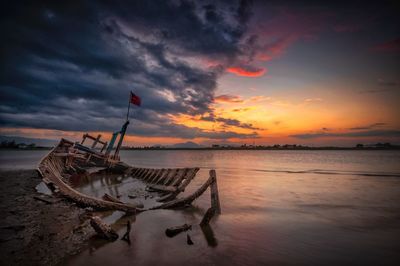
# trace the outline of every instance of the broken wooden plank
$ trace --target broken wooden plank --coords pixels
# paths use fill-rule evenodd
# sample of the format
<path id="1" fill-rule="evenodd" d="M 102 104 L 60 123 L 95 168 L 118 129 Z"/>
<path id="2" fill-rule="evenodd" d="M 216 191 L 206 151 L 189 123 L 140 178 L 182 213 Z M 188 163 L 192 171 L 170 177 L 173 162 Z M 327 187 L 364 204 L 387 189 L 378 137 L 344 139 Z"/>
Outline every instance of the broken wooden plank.
<path id="1" fill-rule="evenodd" d="M 158 180 L 164 176 L 166 171 L 168 170 L 164 168 L 162 168 L 156 177 L 152 181 L 153 184 L 157 184 Z"/>
<path id="2" fill-rule="evenodd" d="M 34 199 L 41 201 L 47 204 L 53 204 L 54 202 L 48 199 L 42 198 L 44 197 L 37 196 L 33 196 Z"/>
<path id="3" fill-rule="evenodd" d="M 149 169 L 148 173 L 143 177 L 143 180 L 147 182 L 147 181 L 149 177 L 150 176 L 154 173 L 154 169 Z"/>
<path id="4" fill-rule="evenodd" d="M 38 170 L 43 179 L 48 181 L 49 187 L 54 193 L 59 193 L 66 198 L 82 206 L 92 207 L 97 210 L 118 210 L 127 212 L 131 213 L 135 213 L 141 204 L 134 204 L 118 203 L 107 201 L 83 194 L 77 191 L 70 186 L 64 182 L 62 175 L 64 167 L 64 161 L 62 158 L 54 156 L 58 147 L 54 149 L 39 163 Z M 59 145 L 63 145 L 62 140 Z"/>
<path id="5" fill-rule="evenodd" d="M 202 219 L 200 223 L 200 226 L 205 226 L 209 225 L 210 220 L 212 219 L 216 212 L 216 209 L 214 207 L 210 207 L 206 212 Z"/>
<path id="6" fill-rule="evenodd" d="M 172 170 L 163 183 L 163 185 L 169 185 L 175 176 L 177 172 L 180 169 L 172 169 Z"/>
<path id="7" fill-rule="evenodd" d="M 185 177 L 188 172 L 192 170 L 191 168 L 182 168 L 184 169 L 179 169 L 178 173 L 177 174 L 174 179 L 170 185 L 171 186 L 178 186 L 182 181 Z"/>
<path id="8" fill-rule="evenodd" d="M 118 203 L 123 203 L 123 202 L 116 198 L 106 193 L 105 193 L 102 198 L 103 199 L 107 201 Z"/>
<path id="9" fill-rule="evenodd" d="M 165 180 L 169 175 L 172 170 L 173 169 L 166 169 L 166 172 L 165 170 L 162 176 L 160 176 L 160 178 L 154 183 L 157 184 L 163 184 L 163 183 Z"/>
<path id="10" fill-rule="evenodd" d="M 164 169 L 159 169 L 157 170 L 156 171 L 156 172 L 151 178 L 149 181 L 149 183 L 154 183 L 155 181 L 156 180 L 157 180 L 159 176 L 162 172 Z"/>
<path id="11" fill-rule="evenodd" d="M 166 229 L 165 234 L 169 237 L 173 237 L 180 233 L 191 229 L 192 227 L 193 226 L 186 224 L 184 224 L 180 226 L 171 227 Z"/>
<path id="12" fill-rule="evenodd" d="M 134 175 L 138 178 L 142 178 L 141 177 L 144 171 L 148 170 L 144 168 L 140 168 L 139 171 Z"/>
<path id="13" fill-rule="evenodd" d="M 90 220 L 90 224 L 92 227 L 100 237 L 105 239 L 107 240 L 111 240 L 113 241 L 119 238 L 119 236 L 111 227 L 111 226 L 103 222 L 102 221 L 99 216 L 92 216 Z"/>
<path id="14" fill-rule="evenodd" d="M 177 188 L 172 186 L 156 185 L 149 185 L 148 188 L 150 190 L 166 192 L 176 192 Z"/>
<path id="15" fill-rule="evenodd" d="M 214 170 L 210 170 L 210 176 L 212 176 L 214 180 L 210 187 L 211 189 L 211 205 L 215 210 L 216 213 L 221 214 L 221 210 L 219 196 L 218 188 L 217 184 L 216 171 Z"/>
<path id="16" fill-rule="evenodd" d="M 160 169 L 154 169 L 154 171 L 149 177 L 147 180 L 148 183 L 152 183 L 152 180 L 157 176 L 160 171 Z"/>
<path id="17" fill-rule="evenodd" d="M 141 179 L 143 179 L 146 174 L 151 170 L 147 168 L 144 168 L 142 172 L 141 171 L 140 175 L 137 176 Z"/>
<path id="18" fill-rule="evenodd" d="M 216 175 L 211 172 L 216 171 L 214 170 L 210 170 L 210 175 L 207 181 L 193 193 L 190 195 L 186 197 L 178 199 L 172 200 L 161 205 L 154 207 L 150 209 L 159 209 L 178 208 L 184 207 L 187 205 L 191 204 L 194 200 L 202 195 L 213 182 L 216 182 Z"/>

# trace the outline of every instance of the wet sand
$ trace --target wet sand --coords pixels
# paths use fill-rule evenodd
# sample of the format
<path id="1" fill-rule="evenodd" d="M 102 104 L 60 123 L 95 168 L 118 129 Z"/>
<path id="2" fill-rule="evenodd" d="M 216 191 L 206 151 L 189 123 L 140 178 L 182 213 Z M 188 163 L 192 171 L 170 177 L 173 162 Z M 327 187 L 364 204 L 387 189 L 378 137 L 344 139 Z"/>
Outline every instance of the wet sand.
<path id="1" fill-rule="evenodd" d="M 37 192 L 35 188 L 41 181 L 36 170 L 14 170 L 12 171 L 0 171 L 0 214 L 1 218 L 0 225 L 0 265 L 54 265 L 59 263 L 65 258 L 82 250 L 87 246 L 88 240 L 94 233 L 88 224 L 87 219 L 88 213 L 83 209 L 79 208 L 72 204 L 61 199 L 41 194 Z M 42 198 L 44 201 L 37 199 Z"/>

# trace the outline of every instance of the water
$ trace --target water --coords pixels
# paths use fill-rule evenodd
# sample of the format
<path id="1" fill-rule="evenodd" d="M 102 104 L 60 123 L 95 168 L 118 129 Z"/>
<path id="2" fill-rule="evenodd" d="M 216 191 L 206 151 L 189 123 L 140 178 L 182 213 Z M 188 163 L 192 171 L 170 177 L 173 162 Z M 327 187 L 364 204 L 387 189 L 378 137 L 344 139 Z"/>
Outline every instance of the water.
<path id="1" fill-rule="evenodd" d="M 222 214 L 211 222 L 211 227 L 204 232 L 196 225 L 189 233 L 194 243 L 191 247 L 187 245 L 185 232 L 171 239 L 165 236 L 165 228 L 186 223 L 197 225 L 210 204 L 208 191 L 194 203 L 194 207 L 186 210 L 162 210 L 147 212 L 128 218 L 132 220 L 131 245 L 119 240 L 111 243 L 95 240 L 90 241 L 88 249 L 66 261 L 64 265 L 184 265 L 346 265 L 350 264 L 367 265 L 400 265 L 400 151 L 123 151 L 121 155 L 124 161 L 132 165 L 146 167 L 185 167 L 198 166 L 202 168 L 186 193 L 200 186 L 208 176 L 208 169 L 217 169 Z M 86 193 L 101 196 L 104 191 L 114 194 L 123 194 L 123 200 L 128 200 L 124 194 L 135 181 L 129 177 L 109 177 L 107 182 L 94 179 L 78 188 Z M 35 164 L 43 155 L 32 151 L 19 156 L 17 152 L 12 154 L 13 158 L 7 158 L 15 164 L 25 168 Z M 125 231 L 124 225 L 127 218 L 118 212 L 102 214 L 122 235 Z M 7 155 L 0 153 L 1 161 Z M 1 162 L 1 168 L 7 165 Z"/>

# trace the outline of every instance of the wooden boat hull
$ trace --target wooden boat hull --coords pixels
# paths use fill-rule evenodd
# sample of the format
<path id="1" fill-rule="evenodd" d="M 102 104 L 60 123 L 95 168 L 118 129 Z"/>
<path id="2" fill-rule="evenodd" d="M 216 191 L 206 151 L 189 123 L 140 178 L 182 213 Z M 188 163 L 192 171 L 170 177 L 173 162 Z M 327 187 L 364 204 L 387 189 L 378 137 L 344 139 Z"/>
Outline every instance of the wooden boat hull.
<path id="1" fill-rule="evenodd" d="M 220 208 L 216 183 L 216 175 L 214 170 L 210 170 L 210 176 L 208 180 L 192 194 L 184 198 L 177 199 L 178 195 L 185 190 L 185 189 L 195 177 L 200 168 L 153 169 L 133 167 L 113 158 L 84 146 L 78 143 L 74 143 L 62 138 L 58 145 L 47 154 L 39 163 L 38 170 L 44 182 L 54 193 L 74 202 L 80 206 L 86 207 L 90 207 L 97 210 L 117 210 L 132 213 L 148 210 L 167 208 L 174 208 L 186 206 L 202 194 L 211 186 L 212 202 L 220 212 Z M 160 195 L 159 202 L 163 202 L 162 204 L 146 209 L 140 204 L 124 203 L 118 200 L 108 197 L 98 198 L 83 194 L 71 187 L 68 183 L 68 179 L 71 174 L 80 172 L 84 172 L 93 167 L 101 167 L 112 173 L 126 174 L 139 179 L 146 183 L 148 191 L 157 191 Z"/>

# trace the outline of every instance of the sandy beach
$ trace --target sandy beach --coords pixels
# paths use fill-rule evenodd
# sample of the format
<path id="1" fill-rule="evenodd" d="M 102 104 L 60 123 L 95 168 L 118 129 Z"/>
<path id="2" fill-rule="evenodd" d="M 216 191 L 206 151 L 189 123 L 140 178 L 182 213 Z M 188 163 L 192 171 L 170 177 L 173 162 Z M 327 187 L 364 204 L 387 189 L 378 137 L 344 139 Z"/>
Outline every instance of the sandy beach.
<path id="1" fill-rule="evenodd" d="M 61 262 L 65 257 L 76 253 L 81 250 L 87 245 L 87 241 L 94 233 L 86 221 L 87 216 L 87 212 L 83 209 L 76 207 L 72 204 L 63 200 L 42 194 L 37 192 L 35 188 L 41 181 L 36 170 L 14 170 L 6 171 L 2 170 L 0 173 L 0 213 L 1 217 L 0 228 L 0 265 L 55 265 Z"/>

